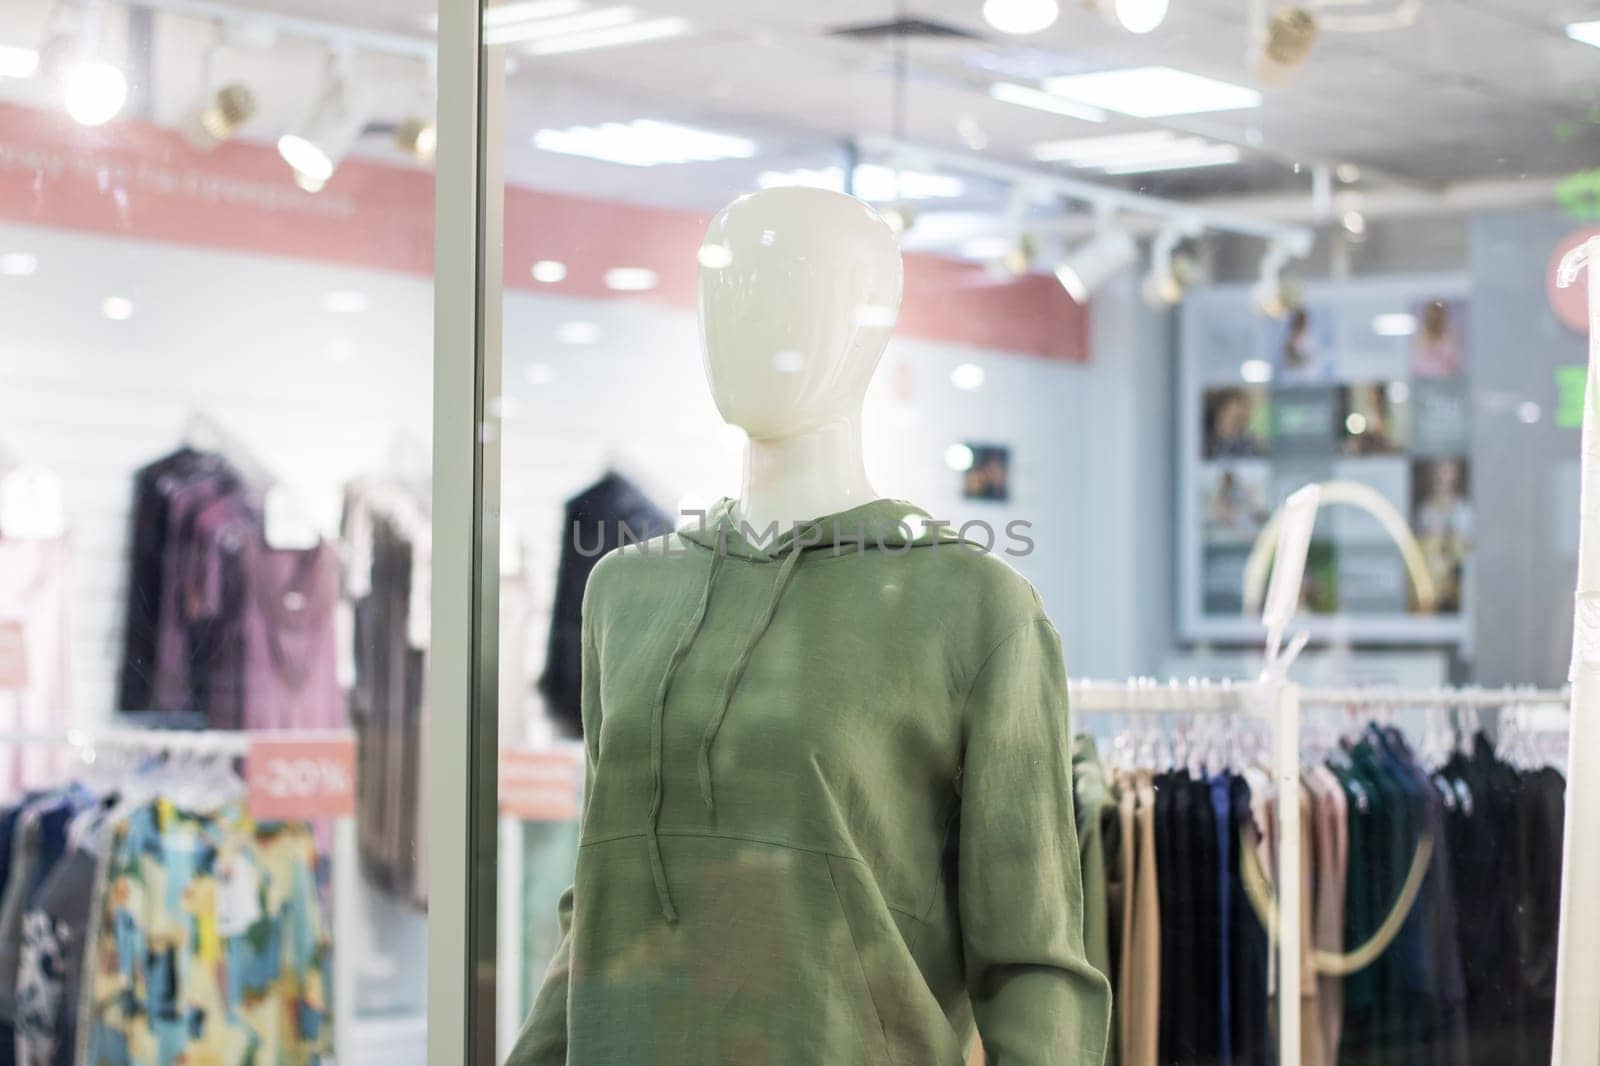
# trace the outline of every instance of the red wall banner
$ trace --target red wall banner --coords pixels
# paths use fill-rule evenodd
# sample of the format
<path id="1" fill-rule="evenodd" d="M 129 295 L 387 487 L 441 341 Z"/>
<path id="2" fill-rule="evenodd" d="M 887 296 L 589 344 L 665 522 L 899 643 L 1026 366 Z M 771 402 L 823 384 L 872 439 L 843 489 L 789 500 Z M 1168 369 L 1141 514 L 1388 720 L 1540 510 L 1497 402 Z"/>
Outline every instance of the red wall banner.
<path id="1" fill-rule="evenodd" d="M 300 191 L 273 146 L 235 141 L 202 153 L 176 132 L 133 120 L 85 130 L 58 112 L 0 104 L 0 219 L 108 235 L 432 276 L 434 183 L 429 171 L 353 158 L 343 163 L 322 193 Z M 687 309 L 695 306 L 697 252 L 709 218 L 704 214 L 577 197 L 511 185 L 505 195 L 506 287 L 602 299 L 633 299 Z M 937 256 L 907 253 L 905 300 L 897 329 L 902 335 L 1070 361 L 1087 359 L 1087 315 L 1051 278 L 1035 276 L 996 282 L 979 266 Z M 643 267 L 658 274 L 658 288 L 646 294 L 619 294 L 604 287 L 604 273 L 615 267 Z M 567 264 L 567 277 L 555 285 L 539 284 L 529 274 L 533 263 L 549 258 Z"/>

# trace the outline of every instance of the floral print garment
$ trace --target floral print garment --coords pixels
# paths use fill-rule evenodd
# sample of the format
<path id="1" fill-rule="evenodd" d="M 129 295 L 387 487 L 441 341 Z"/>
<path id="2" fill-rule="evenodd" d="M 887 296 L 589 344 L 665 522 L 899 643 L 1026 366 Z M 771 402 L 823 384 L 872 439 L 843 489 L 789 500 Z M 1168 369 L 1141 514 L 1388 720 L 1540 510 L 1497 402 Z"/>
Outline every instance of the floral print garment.
<path id="1" fill-rule="evenodd" d="M 84 988 L 83 1061 L 90 1066 L 323 1066 L 330 1052 L 329 943 L 315 884 L 315 848 L 309 828 L 301 825 L 256 824 L 236 805 L 216 815 L 198 815 L 161 800 L 134 811 L 113 833 L 104 896 L 96 911 Z"/>

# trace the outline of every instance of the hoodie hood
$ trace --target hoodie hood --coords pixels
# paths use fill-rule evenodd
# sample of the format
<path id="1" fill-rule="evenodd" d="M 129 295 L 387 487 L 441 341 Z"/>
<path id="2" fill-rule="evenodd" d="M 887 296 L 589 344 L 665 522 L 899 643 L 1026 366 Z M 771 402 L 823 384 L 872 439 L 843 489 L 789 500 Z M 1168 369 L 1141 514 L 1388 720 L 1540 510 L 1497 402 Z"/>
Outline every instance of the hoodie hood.
<path id="1" fill-rule="evenodd" d="M 848 551 L 897 550 L 956 540 L 954 533 L 944 526 L 934 525 L 928 512 L 902 500 L 879 499 L 833 514 L 783 526 L 776 523 L 760 530 L 739 519 L 739 502 L 725 497 L 712 506 L 700 521 L 690 522 L 677 531 L 687 541 L 733 558 L 776 562 L 798 550 L 802 555 L 822 551 L 840 555 Z"/>

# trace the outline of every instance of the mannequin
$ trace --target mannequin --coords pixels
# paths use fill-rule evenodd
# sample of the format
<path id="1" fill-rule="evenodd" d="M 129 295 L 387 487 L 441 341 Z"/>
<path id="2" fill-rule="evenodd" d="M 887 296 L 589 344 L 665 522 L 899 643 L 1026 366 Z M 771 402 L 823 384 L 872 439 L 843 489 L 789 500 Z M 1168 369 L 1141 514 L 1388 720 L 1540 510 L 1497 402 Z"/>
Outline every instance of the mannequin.
<path id="1" fill-rule="evenodd" d="M 976 1030 L 993 1061 L 1012 1066 L 1101 1066 L 1108 1036 L 1110 986 L 1085 958 L 1065 673 L 1059 640 L 1034 589 L 1002 561 L 928 531 L 928 513 L 875 493 L 861 459 L 860 405 L 901 301 L 902 271 L 894 234 L 868 206 L 838 193 L 784 188 L 746 196 L 718 214 L 700 251 L 705 371 L 721 414 L 750 435 L 741 501 L 721 500 L 702 523 L 605 554 L 591 571 L 583 602 L 582 714 L 588 776 L 576 877 L 559 910 L 564 935 L 508 1066 L 961 1066 Z"/>
<path id="2" fill-rule="evenodd" d="M 705 371 L 720 414 L 748 434 L 739 517 L 758 531 L 777 521 L 781 528 L 878 499 L 865 471 L 861 439 L 861 410 L 865 391 L 887 345 L 902 299 L 903 269 L 896 236 L 880 215 L 854 198 L 825 190 L 795 187 L 768 190 L 741 198 L 715 217 L 704 243 L 717 252 L 701 254 L 700 315 Z"/>

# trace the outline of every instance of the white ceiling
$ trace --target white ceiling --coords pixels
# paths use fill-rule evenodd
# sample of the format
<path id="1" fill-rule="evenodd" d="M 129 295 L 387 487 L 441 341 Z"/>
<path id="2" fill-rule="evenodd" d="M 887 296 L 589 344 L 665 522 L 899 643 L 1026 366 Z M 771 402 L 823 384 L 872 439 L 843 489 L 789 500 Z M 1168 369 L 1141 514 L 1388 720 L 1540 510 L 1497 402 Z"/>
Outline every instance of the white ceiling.
<path id="1" fill-rule="evenodd" d="M 976 136 L 986 157 L 1025 163 L 1039 141 L 1155 128 L 1132 118 L 1096 125 L 994 102 L 985 93 L 998 67 L 1016 78 L 1158 63 L 1234 81 L 1246 81 L 1247 0 L 1174 0 L 1167 24 L 1147 37 L 1135 38 L 1067 0 L 1059 24 L 1022 44 L 989 32 L 979 15 L 980 0 L 641 0 L 650 13 L 684 15 L 698 28 L 692 37 L 612 50 L 515 61 L 507 96 L 507 173 L 533 185 L 709 209 L 751 186 L 757 171 L 829 163 L 853 137 L 894 134 L 895 45 L 831 38 L 836 28 L 890 20 L 901 12 L 951 25 L 983 39 L 910 43 L 903 136 L 911 141 L 964 152 Z M 1268 91 L 1262 109 L 1168 120 L 1171 127 L 1246 146 L 1244 164 L 1126 180 L 1125 185 L 1160 195 L 1193 198 L 1306 191 L 1316 163 L 1356 162 L 1369 188 L 1393 184 L 1430 189 L 1461 181 L 1553 176 L 1600 164 L 1600 51 L 1566 39 L 1565 22 L 1600 17 L 1600 0 L 1423 0 L 1422 16 L 1410 29 L 1377 34 L 1322 36 L 1305 68 L 1290 88 Z M 538 128 L 636 118 L 669 119 L 747 135 L 762 146 L 755 162 L 636 168 L 564 158 L 532 149 L 528 140 Z M 308 111 L 320 78 L 320 50 L 282 37 L 269 52 L 234 49 L 227 61 L 255 86 L 264 108 L 247 133 L 269 140 Z M 146 113 L 172 123 L 197 100 L 202 84 L 198 58 L 215 32 L 203 22 L 163 14 L 154 21 Z M 434 5 L 426 0 L 228 0 L 247 12 L 269 11 L 424 37 Z M 420 62 L 364 56 L 360 67 L 378 118 L 393 121 L 428 104 Z M 0 43 L 32 45 L 54 0 L 8 0 L 0 6 Z M 0 80 L 0 94 L 27 96 L 31 88 Z M 999 191 L 979 188 L 977 199 L 998 201 Z"/>

